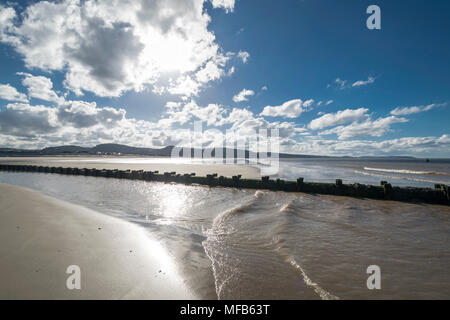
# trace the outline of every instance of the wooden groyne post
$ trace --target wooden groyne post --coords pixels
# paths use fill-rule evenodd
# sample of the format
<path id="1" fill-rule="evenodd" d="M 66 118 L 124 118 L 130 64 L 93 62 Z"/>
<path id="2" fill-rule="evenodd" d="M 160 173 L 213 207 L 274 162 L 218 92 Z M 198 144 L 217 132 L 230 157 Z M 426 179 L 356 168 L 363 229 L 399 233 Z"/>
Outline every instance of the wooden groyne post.
<path id="1" fill-rule="evenodd" d="M 395 187 L 386 181 L 381 181 L 379 186 L 368 185 L 357 183 L 345 185 L 341 179 L 336 179 L 335 183 L 305 182 L 301 176 L 295 181 L 288 181 L 281 179 L 272 180 L 269 176 L 264 176 L 260 179 L 243 179 L 241 175 L 236 175 L 230 178 L 220 176 L 216 173 L 209 174 L 205 177 L 196 176 L 195 173 L 187 174 L 178 174 L 174 172 L 165 172 L 161 175 L 159 171 L 127 170 L 113 170 L 90 168 L 50 167 L 44 166 L 0 164 L 0 171 L 19 172 L 33 172 L 55 174 L 89 176 L 96 177 L 164 182 L 173 183 L 206 185 L 212 187 L 227 187 L 270 190 L 274 191 L 297 192 L 365 198 L 384 200 L 391 200 L 409 202 L 420 202 L 433 204 L 450 205 L 449 185 L 435 184 L 434 188 L 400 187 Z"/>

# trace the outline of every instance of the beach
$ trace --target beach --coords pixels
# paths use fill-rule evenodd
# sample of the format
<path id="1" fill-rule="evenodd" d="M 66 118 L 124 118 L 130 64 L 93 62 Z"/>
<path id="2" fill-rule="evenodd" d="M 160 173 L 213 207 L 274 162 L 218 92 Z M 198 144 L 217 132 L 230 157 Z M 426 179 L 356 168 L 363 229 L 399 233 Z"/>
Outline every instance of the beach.
<path id="1" fill-rule="evenodd" d="M 0 264 L 0 298 L 105 299 L 340 299 L 448 299 L 450 295 L 450 250 L 450 207 L 446 206 L 292 192 L 216 187 L 163 182 L 37 172 L 1 171 L 0 176 L 0 235 L 2 260 Z M 422 175 L 424 164 L 415 162 L 343 160 L 299 160 L 280 161 L 280 174 L 288 177 L 305 176 L 311 181 L 325 181 L 339 177 L 352 181 L 362 181 L 354 171 L 375 168 L 396 176 L 398 181 L 409 185 L 411 180 L 399 179 Z M 162 158 L 83 158 L 77 163 L 76 157 L 52 159 L 46 158 L 8 159 L 15 164 L 63 166 L 65 159 L 79 167 L 145 168 L 149 163 L 162 173 Z M 65 285 L 68 265 L 80 265 L 82 278 L 82 290 L 68 290 Z M 382 290 L 367 290 L 367 268 L 372 265 L 380 266 L 382 277 Z M 426 165 L 427 174 L 440 179 L 446 179 L 447 162 Z M 179 170 L 191 171 L 193 165 L 207 173 L 214 172 L 216 164 L 178 163 Z M 233 175 L 245 172 L 245 166 L 222 165 Z M 379 176 L 368 176 L 376 182 Z"/>
<path id="2" fill-rule="evenodd" d="M 29 189 L 0 183 L 0 244 L 0 288 L 0 299 L 192 299 L 196 298 L 185 286 L 182 280 L 171 266 L 168 257 L 162 255 L 157 243 L 151 239 L 145 230 L 134 224 L 47 196 Z M 78 265 L 81 271 L 81 290 L 66 288 L 66 280 L 70 275 L 65 272 L 70 265 Z"/>
<path id="3" fill-rule="evenodd" d="M 197 176 L 205 176 L 208 174 L 216 173 L 220 176 L 230 177 L 239 173 L 243 178 L 254 179 L 260 179 L 260 170 L 256 167 L 240 165 L 231 165 L 208 163 L 183 163 L 182 159 L 179 161 L 173 161 L 169 158 L 129 157 L 99 157 L 93 156 L 91 157 L 0 157 L 0 164 L 7 164 L 49 166 L 69 167 L 76 168 L 100 169 L 137 170 L 167 172 L 176 172 L 182 174 L 196 173 Z"/>

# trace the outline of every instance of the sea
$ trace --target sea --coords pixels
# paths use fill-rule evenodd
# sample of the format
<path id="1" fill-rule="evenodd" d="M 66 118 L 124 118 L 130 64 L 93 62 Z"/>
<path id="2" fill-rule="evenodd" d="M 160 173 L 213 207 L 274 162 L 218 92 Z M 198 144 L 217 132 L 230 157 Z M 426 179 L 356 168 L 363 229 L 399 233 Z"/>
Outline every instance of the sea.
<path id="1" fill-rule="evenodd" d="M 155 239 L 159 242 L 175 265 L 189 288 L 201 299 L 450 299 L 450 206 L 445 206 L 296 193 L 226 188 L 139 181 L 38 173 L 0 172 L 0 182 L 31 188 L 48 195 L 141 225 Z M 331 182 L 340 177 L 345 183 L 361 183 L 379 185 L 381 179 L 399 186 L 433 187 L 437 183 L 450 185 L 450 159 L 412 159 L 384 158 L 380 159 L 310 158 L 304 159 L 280 159 L 278 172 L 274 177 L 292 180 L 302 176 L 306 181 Z M 379 272 L 379 288 L 371 286 L 374 266 Z M 147 161 L 140 158 L 117 158 L 104 161 L 128 162 Z"/>

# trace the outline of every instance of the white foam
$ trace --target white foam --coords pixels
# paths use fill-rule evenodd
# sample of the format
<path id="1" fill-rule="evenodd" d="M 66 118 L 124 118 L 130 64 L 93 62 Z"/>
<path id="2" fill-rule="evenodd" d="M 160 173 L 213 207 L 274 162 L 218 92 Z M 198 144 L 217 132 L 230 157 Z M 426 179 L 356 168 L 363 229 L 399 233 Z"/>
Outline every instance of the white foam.
<path id="1" fill-rule="evenodd" d="M 303 280 L 307 286 L 312 287 L 322 300 L 339 300 L 339 297 L 332 294 L 321 287 L 316 283 L 312 281 L 306 273 L 304 269 L 299 265 L 293 257 L 289 257 L 287 261 L 297 270 L 299 271 L 302 276 Z"/>
<path id="2" fill-rule="evenodd" d="M 378 173 L 372 173 L 355 170 L 354 172 L 360 174 L 370 176 L 381 177 L 393 179 L 407 180 L 409 181 L 424 182 L 438 184 L 446 184 L 446 182 L 442 181 L 434 180 L 430 180 L 426 179 L 416 178 L 401 176 L 389 175 Z"/>
<path id="3" fill-rule="evenodd" d="M 375 171 L 393 173 L 409 174 L 420 175 L 448 175 L 450 174 L 442 172 L 426 171 L 418 171 L 403 169 L 394 169 L 376 168 L 364 167 L 364 170 L 371 171 Z"/>

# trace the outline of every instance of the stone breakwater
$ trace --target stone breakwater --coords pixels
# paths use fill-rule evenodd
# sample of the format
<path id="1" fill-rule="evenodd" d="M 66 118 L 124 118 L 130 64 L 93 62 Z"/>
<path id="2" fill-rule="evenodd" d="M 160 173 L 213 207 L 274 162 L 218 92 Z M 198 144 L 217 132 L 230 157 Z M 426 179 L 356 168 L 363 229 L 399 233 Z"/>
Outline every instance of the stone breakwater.
<path id="1" fill-rule="evenodd" d="M 306 193 L 367 198 L 383 200 L 391 200 L 409 202 L 420 202 L 433 204 L 450 205 L 449 185 L 436 184 L 434 188 L 398 187 L 394 187 L 386 181 L 381 181 L 380 186 L 366 185 L 357 183 L 351 184 L 343 184 L 342 179 L 336 179 L 336 183 L 325 183 L 305 182 L 303 178 L 299 178 L 295 181 L 287 181 L 280 179 L 275 180 L 265 176 L 260 179 L 242 179 L 240 174 L 229 178 L 215 174 L 209 174 L 205 177 L 196 176 L 195 173 L 187 174 L 178 174 L 175 172 L 165 172 L 161 174 L 157 171 L 129 170 L 115 170 L 78 168 L 56 167 L 25 165 L 12 165 L 0 164 L 0 171 L 51 173 L 69 175 L 75 175 L 122 179 L 127 179 L 164 182 L 173 183 L 206 185 L 212 187 L 225 187 L 255 189 L 290 192 L 302 192 Z"/>

